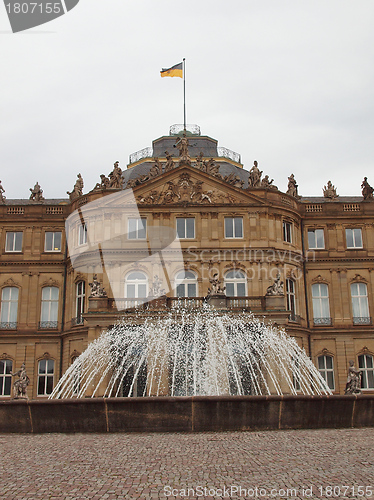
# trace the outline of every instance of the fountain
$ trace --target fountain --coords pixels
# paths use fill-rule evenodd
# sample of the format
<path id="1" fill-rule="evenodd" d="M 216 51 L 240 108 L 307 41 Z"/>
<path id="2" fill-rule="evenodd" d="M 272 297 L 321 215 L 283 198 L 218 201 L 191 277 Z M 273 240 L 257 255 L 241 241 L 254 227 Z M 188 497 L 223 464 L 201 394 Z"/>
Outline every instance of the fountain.
<path id="1" fill-rule="evenodd" d="M 102 333 L 74 362 L 59 381 L 50 397 L 56 399 L 91 397 L 172 396 L 225 396 L 303 394 L 331 394 L 330 390 L 312 362 L 294 339 L 281 330 L 265 324 L 250 313 L 232 314 L 228 311 L 220 312 L 207 305 L 199 309 L 188 310 L 178 306 L 167 314 L 154 313 L 141 324 L 128 323 L 123 320 L 109 330 Z"/>

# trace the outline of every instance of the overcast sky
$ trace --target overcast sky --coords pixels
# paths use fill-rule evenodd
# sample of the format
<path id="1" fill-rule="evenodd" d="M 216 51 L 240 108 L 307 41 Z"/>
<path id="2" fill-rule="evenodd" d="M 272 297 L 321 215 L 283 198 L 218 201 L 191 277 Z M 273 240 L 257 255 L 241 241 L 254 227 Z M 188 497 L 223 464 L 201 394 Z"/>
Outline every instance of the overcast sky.
<path id="1" fill-rule="evenodd" d="M 81 0 L 75 8 L 60 18 L 26 32 L 12 35 L 3 2 L 0 7 L 1 80 L 0 103 L 0 177 L 8 198 L 29 198 L 29 188 L 39 181 L 47 198 L 64 197 L 73 187 L 78 171 L 83 175 L 86 192 L 92 189 L 102 173 L 109 174 L 116 160 L 124 170 L 130 154 L 151 144 L 153 139 L 168 134 L 170 125 L 183 122 L 183 81 L 178 78 L 160 78 L 160 70 L 186 60 L 187 122 L 200 125 L 202 133 L 217 139 L 219 144 L 240 153 L 245 167 L 249 171 L 255 159 L 281 190 L 286 190 L 288 176 L 294 172 L 302 196 L 322 195 L 322 188 L 330 179 L 342 195 L 361 195 L 360 185 L 365 175 L 374 186 L 374 0 L 232 0 L 190 0 L 186 3 L 167 0 Z"/>

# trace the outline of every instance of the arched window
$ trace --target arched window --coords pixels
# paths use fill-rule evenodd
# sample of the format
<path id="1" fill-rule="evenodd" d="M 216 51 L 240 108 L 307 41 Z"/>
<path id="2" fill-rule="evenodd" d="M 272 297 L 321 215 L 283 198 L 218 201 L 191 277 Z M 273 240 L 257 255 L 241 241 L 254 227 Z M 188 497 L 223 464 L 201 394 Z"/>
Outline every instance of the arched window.
<path id="1" fill-rule="evenodd" d="M 50 359 L 43 359 L 38 362 L 38 377 L 37 396 L 46 396 L 51 394 L 53 390 L 54 374 L 54 364 L 55 366 L 54 360 Z"/>
<path id="2" fill-rule="evenodd" d="M 319 325 L 330 325 L 331 323 L 329 304 L 328 285 L 321 283 L 317 283 L 312 285 L 312 296 L 313 312 L 314 324 Z"/>
<path id="3" fill-rule="evenodd" d="M 366 354 L 362 355 L 358 356 L 359 369 L 361 372 L 361 387 L 365 389 L 374 389 L 374 371 L 373 356 Z"/>
<path id="4" fill-rule="evenodd" d="M 0 360 L 0 396 L 11 396 L 12 379 L 12 375 L 11 375 L 13 363 L 12 360 L 7 359 L 3 360 Z"/>
<path id="5" fill-rule="evenodd" d="M 85 281 L 79 281 L 76 285 L 76 324 L 82 324 L 83 322 L 82 314 L 85 312 Z"/>
<path id="6" fill-rule="evenodd" d="M 134 271 L 127 275 L 125 282 L 125 294 L 126 298 L 131 299 L 146 299 L 148 292 L 148 283 L 147 276 L 143 273 L 139 271 Z M 144 302 L 143 300 L 138 302 Z"/>
<path id="7" fill-rule="evenodd" d="M 42 290 L 41 318 L 40 324 L 40 328 L 57 328 L 58 324 L 58 312 L 59 290 L 57 287 L 44 287 Z"/>
<path id="8" fill-rule="evenodd" d="M 351 293 L 353 316 L 353 324 L 370 324 L 369 308 L 368 303 L 367 287 L 365 283 L 351 283 Z"/>
<path id="9" fill-rule="evenodd" d="M 188 271 L 182 271 L 177 274 L 175 279 L 176 289 L 176 293 L 177 297 L 197 297 L 197 278 L 194 272 Z"/>
<path id="10" fill-rule="evenodd" d="M 17 327 L 18 300 L 19 295 L 19 291 L 17 287 L 6 287 L 2 289 L 1 302 L 1 316 L 0 320 L 1 324 L 0 327 L 3 329 L 16 329 Z"/>
<path id="11" fill-rule="evenodd" d="M 318 357 L 318 369 L 321 375 L 324 379 L 331 390 L 335 390 L 334 374 L 333 361 L 333 357 L 328 355 L 322 355 Z"/>
<path id="12" fill-rule="evenodd" d="M 296 289 L 295 282 L 291 279 L 286 279 L 286 291 L 287 309 L 289 312 L 290 310 L 292 314 L 296 314 Z"/>
<path id="13" fill-rule="evenodd" d="M 243 297 L 247 295 L 246 284 L 246 276 L 244 272 L 240 270 L 236 269 L 229 271 L 225 274 L 225 278 L 226 294 L 228 296 L 235 297 L 235 296 L 239 297 Z"/>

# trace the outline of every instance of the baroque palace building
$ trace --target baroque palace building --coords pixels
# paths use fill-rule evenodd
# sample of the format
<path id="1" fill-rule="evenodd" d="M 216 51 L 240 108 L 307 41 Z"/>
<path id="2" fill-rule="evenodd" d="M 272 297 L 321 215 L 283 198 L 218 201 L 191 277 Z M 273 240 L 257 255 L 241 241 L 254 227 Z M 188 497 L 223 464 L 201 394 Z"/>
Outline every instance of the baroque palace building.
<path id="1" fill-rule="evenodd" d="M 373 190 L 364 178 L 361 196 L 339 197 L 330 181 L 320 197 L 301 197 L 294 176 L 290 174 L 287 193 L 281 192 L 255 162 L 250 170 L 243 169 L 239 155 L 217 145 L 217 140 L 201 135 L 198 126 L 188 127 L 187 134 L 175 125 L 168 135 L 155 140 L 152 146 L 132 155 L 124 173 L 117 162 L 108 177 L 102 173 L 100 182 L 85 194 L 81 173 L 67 199 L 44 199 L 39 183 L 31 191 L 30 199 L 7 199 L 1 186 L 0 292 L 1 296 L 0 341 L 0 399 L 12 397 L 12 375 L 25 363 L 30 382 L 27 395 L 33 399 L 47 397 L 67 368 L 101 332 L 122 317 L 135 324 L 148 314 L 171 310 L 181 301 L 186 307 L 201 307 L 212 286 L 225 286 L 225 295 L 221 294 L 219 306 L 235 312 L 247 310 L 284 328 L 307 352 L 335 394 L 344 394 L 350 359 L 362 372 L 362 391 L 374 394 L 374 334 L 372 320 L 374 313 L 374 214 Z"/>

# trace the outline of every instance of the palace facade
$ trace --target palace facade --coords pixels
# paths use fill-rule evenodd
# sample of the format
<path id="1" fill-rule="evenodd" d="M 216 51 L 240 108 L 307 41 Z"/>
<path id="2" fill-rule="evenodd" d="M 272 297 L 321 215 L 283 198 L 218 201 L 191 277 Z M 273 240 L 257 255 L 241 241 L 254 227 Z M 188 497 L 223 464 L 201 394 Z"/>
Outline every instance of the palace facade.
<path id="1" fill-rule="evenodd" d="M 6 199 L 1 188 L 0 281 L 1 304 L 0 319 L 0 399 L 12 397 L 12 374 L 25 362 L 30 382 L 27 395 L 32 399 L 47 397 L 66 369 L 102 331 L 122 317 L 135 324 L 149 314 L 166 312 L 182 302 L 185 307 L 201 307 L 215 281 L 225 288 L 218 307 L 235 312 L 247 310 L 284 328 L 307 352 L 335 394 L 344 394 L 350 359 L 362 372 L 362 391 L 374 394 L 374 333 L 372 321 L 374 310 L 374 206 L 372 191 L 365 177 L 360 196 L 339 197 L 330 181 L 325 187 L 323 197 L 300 197 L 294 175 L 290 173 L 287 193 L 281 192 L 255 162 L 251 169 L 244 169 L 239 155 L 217 145 L 217 140 L 201 135 L 197 126 L 184 133 L 177 127 L 172 127 L 169 135 L 153 141 L 152 146 L 132 155 L 124 173 L 117 162 L 109 176 L 102 174 L 100 181 L 90 192 L 84 192 L 82 173 L 66 199 L 45 199 L 38 183 L 31 191 L 30 199 Z"/>

